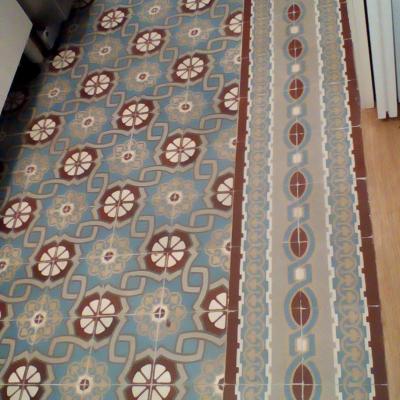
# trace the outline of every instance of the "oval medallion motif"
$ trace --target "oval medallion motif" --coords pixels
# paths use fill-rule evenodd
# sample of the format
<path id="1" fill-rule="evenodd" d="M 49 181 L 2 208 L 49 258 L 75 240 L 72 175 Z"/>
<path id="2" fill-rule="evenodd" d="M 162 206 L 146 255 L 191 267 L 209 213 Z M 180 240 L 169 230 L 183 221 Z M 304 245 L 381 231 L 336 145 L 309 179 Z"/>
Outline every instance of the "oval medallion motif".
<path id="1" fill-rule="evenodd" d="M 303 195 L 307 187 L 307 182 L 305 176 L 300 172 L 298 171 L 294 173 L 290 179 L 289 188 L 292 195 L 297 198 L 301 198 Z"/>
<path id="2" fill-rule="evenodd" d="M 293 380 L 292 391 L 294 396 L 296 400 L 310 400 L 313 393 L 314 384 L 312 375 L 310 371 L 304 364 L 300 364 L 295 371 L 293 376 Z"/>
<path id="3" fill-rule="evenodd" d="M 301 15 L 301 11 L 300 7 L 296 4 L 291 4 L 287 12 L 289 20 L 293 21 L 297 21 Z"/>
<path id="4" fill-rule="evenodd" d="M 306 234 L 302 228 L 297 228 L 295 229 L 294 229 L 290 237 L 290 246 L 291 250 L 296 257 L 301 258 L 305 253 L 307 249 L 308 245 L 308 239 Z"/>
<path id="5" fill-rule="evenodd" d="M 292 144 L 296 146 L 301 144 L 303 142 L 304 136 L 304 128 L 302 124 L 296 122 L 296 123 L 291 126 L 289 133 L 289 139 Z"/>
<path id="6" fill-rule="evenodd" d="M 288 46 L 288 51 L 291 57 L 293 58 L 297 58 L 302 54 L 303 50 L 303 46 L 301 42 L 297 39 L 292 39 L 294 40 L 291 40 Z"/>
<path id="7" fill-rule="evenodd" d="M 291 310 L 292 316 L 297 325 L 302 326 L 306 325 L 310 317 L 311 311 L 310 302 L 307 296 L 301 290 L 296 293 L 292 299 L 291 304 Z"/>
<path id="8" fill-rule="evenodd" d="M 289 86 L 289 93 L 292 98 L 296 100 L 300 98 L 304 92 L 304 86 L 303 82 L 299 79 L 295 79 L 293 80 L 292 80 Z"/>

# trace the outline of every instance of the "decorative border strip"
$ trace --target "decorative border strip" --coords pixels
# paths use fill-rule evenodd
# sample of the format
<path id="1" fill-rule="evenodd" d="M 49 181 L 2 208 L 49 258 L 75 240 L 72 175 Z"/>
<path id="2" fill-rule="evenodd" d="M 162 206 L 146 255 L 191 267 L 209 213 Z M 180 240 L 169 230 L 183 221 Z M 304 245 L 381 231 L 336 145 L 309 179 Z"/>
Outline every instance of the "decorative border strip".
<path id="1" fill-rule="evenodd" d="M 370 366 L 372 350 L 373 366 L 371 375 L 371 368 L 367 368 L 364 380 L 357 385 L 354 381 L 339 379 L 339 388 L 341 399 L 352 398 L 355 390 L 367 390 L 370 396 L 378 400 L 388 400 L 388 393 L 382 336 L 382 327 L 380 319 L 380 310 L 371 306 L 379 304 L 378 287 L 370 221 L 365 178 L 365 169 L 363 157 L 361 131 L 359 127 L 360 121 L 360 109 L 352 50 L 350 30 L 347 12 L 347 6 L 345 0 L 337 0 L 333 3 L 328 3 L 324 0 L 319 0 L 317 6 L 320 10 L 321 32 L 321 37 L 324 37 L 322 18 L 327 15 L 330 7 L 335 9 L 337 21 L 337 26 L 341 28 L 341 38 L 340 43 L 334 42 L 329 38 L 329 33 L 325 33 L 326 39 L 323 45 L 324 51 L 323 57 L 332 52 L 338 54 L 337 59 L 341 60 L 343 69 L 341 77 L 347 82 L 347 88 L 335 95 L 343 99 L 343 104 L 350 104 L 344 108 L 338 107 L 335 115 L 335 108 L 331 106 L 325 114 L 327 121 L 327 131 L 341 130 L 344 142 L 349 151 L 350 162 L 345 168 L 354 167 L 349 176 L 352 182 L 349 195 L 354 202 L 356 190 L 358 199 L 358 210 L 354 207 L 352 211 L 354 224 L 357 234 L 353 239 L 357 245 L 354 257 L 359 263 L 357 270 L 359 279 L 358 285 L 354 288 L 358 292 L 360 307 L 365 311 L 360 314 L 364 336 L 364 357 Z M 347 315 L 338 313 L 338 319 L 339 327 L 337 333 L 341 342 L 341 352 L 345 342 L 348 352 L 349 343 L 343 341 L 346 336 L 346 330 L 340 322 Z M 340 352 L 339 361 L 343 369 L 351 368 L 350 358 L 344 358 Z M 327 98 L 334 98 L 332 82 L 325 82 L 325 92 L 331 92 Z M 335 194 L 336 181 L 330 176 L 328 182 L 331 188 L 331 197 Z M 331 219 L 333 231 L 335 230 L 337 220 Z M 333 262 L 337 269 L 338 261 L 333 253 Z M 323 68 L 333 68 L 325 62 Z M 331 135 L 327 135 L 328 145 Z M 345 134 L 352 131 L 348 138 Z M 363 294 L 366 294 L 367 306 Z M 336 194 L 343 195 L 336 189 Z M 338 211 L 334 205 L 333 210 Z M 360 235 L 357 224 L 361 231 Z"/>
<path id="2" fill-rule="evenodd" d="M 286 295 L 284 311 L 290 331 L 288 348 L 291 359 L 285 374 L 285 382 L 292 385 L 286 384 L 284 388 L 286 399 L 292 399 L 309 398 L 312 392 L 313 398 L 320 398 L 321 390 L 321 380 L 318 367 L 313 361 L 313 356 L 318 352 L 313 329 L 318 319 L 317 299 L 310 285 L 313 278 L 313 270 L 315 266 L 310 262 L 315 249 L 315 239 L 313 230 L 310 224 L 310 206 L 309 201 L 312 190 L 310 184 L 312 177 L 308 164 L 308 144 L 314 133 L 309 125 L 309 117 L 306 105 L 309 83 L 304 75 L 308 45 L 304 32 L 304 24 L 303 20 L 306 13 L 306 9 L 302 1 L 287 0 L 282 18 L 286 26 L 286 39 L 282 50 L 287 61 L 287 74 L 286 81 L 283 91 L 286 99 L 287 117 L 287 124 L 283 132 L 286 149 L 287 170 L 283 189 L 287 202 L 287 227 L 282 242 L 286 244 L 285 253 L 287 257 L 287 277 L 290 289 Z M 289 139 L 295 133 L 296 139 L 294 143 Z"/>
<path id="3" fill-rule="evenodd" d="M 379 305 L 379 297 L 377 287 L 376 268 L 365 180 L 365 169 L 362 148 L 361 132 L 359 127 L 360 113 L 351 42 L 345 0 L 337 0 L 331 5 L 336 11 L 340 10 L 341 20 L 338 13 L 335 27 L 341 23 L 343 38 L 340 43 L 335 42 L 336 51 L 341 55 L 337 58 L 344 64 L 344 77 L 347 82 L 347 90 L 343 89 L 341 104 L 345 104 L 350 96 L 350 108 L 346 107 L 346 117 L 344 121 L 351 121 L 352 128 L 340 118 L 333 118 L 326 123 L 326 132 L 347 126 L 348 130 L 352 129 L 351 140 L 348 144 L 350 157 L 354 166 L 356 178 L 352 175 L 353 181 L 358 183 L 352 188 L 353 202 L 356 190 L 359 204 L 357 210 L 351 210 L 355 215 L 354 224 L 360 223 L 361 235 L 358 239 L 358 243 L 362 242 L 361 253 L 357 252 L 356 256 L 365 258 L 364 267 L 367 299 L 369 307 L 369 318 L 371 333 L 372 356 L 374 363 L 372 370 L 375 380 L 375 386 L 370 387 L 371 391 L 376 390 L 375 400 L 388 400 L 388 395 L 385 364 L 383 354 L 382 328 L 379 307 L 370 307 Z M 247 106 L 253 106 L 252 98 L 247 100 L 249 88 L 250 17 L 253 23 L 252 27 L 254 35 L 255 14 L 259 17 L 251 0 L 244 0 L 244 27 L 242 49 L 241 103 L 239 115 L 238 144 L 234 204 L 234 213 L 232 239 L 233 249 L 232 253 L 229 310 L 236 310 L 239 305 L 240 316 L 243 317 L 246 298 L 242 295 L 245 288 L 244 274 L 248 272 L 248 259 L 244 258 L 240 262 L 241 254 L 248 254 L 242 239 L 242 228 L 248 227 L 249 219 L 242 219 L 243 210 L 249 200 L 249 186 L 251 179 L 246 184 L 246 194 L 242 202 L 245 166 L 248 168 L 251 156 L 245 145 L 248 149 L 254 136 L 250 137 L 246 134 L 255 121 L 246 121 Z M 237 329 L 247 329 L 249 320 L 242 321 L 240 327 L 237 314 L 230 311 L 228 321 L 228 334 L 229 339 L 227 348 L 224 399 L 235 399 L 235 383 L 253 385 L 252 390 L 258 385 L 262 391 L 268 389 L 257 380 L 246 379 L 243 374 L 248 372 L 242 359 L 244 350 L 243 333 L 239 338 Z M 260 367 L 265 383 L 269 382 L 265 362 L 260 366 L 255 361 L 250 372 L 260 372 L 253 369 Z M 365 314 L 363 320 L 364 331 L 366 340 L 370 337 Z M 271 49 L 271 44 L 262 51 L 264 59 Z M 252 0 L 266 9 L 266 1 Z M 268 327 L 267 312 L 266 312 L 264 329 Z M 252 74 L 251 79 L 259 85 L 257 78 Z M 267 291 L 262 298 L 268 304 Z M 323 2 L 328 0 L 316 0 L 317 7 Z M 271 337 L 265 336 L 265 341 L 270 344 Z M 272 29 L 266 21 L 264 16 L 264 26 Z M 240 380 L 235 379 L 239 367 Z M 249 235 L 249 230 L 243 229 L 244 235 Z M 264 135 L 267 125 L 263 124 L 263 131 Z M 237 338 L 241 341 L 238 349 Z M 264 153 L 265 158 L 272 156 Z M 368 354 L 370 349 L 365 343 Z M 271 96 L 269 96 L 269 103 L 271 107 Z M 267 37 L 272 32 L 267 30 Z M 265 269 L 265 276 L 270 273 Z M 261 396 L 268 396 L 264 391 Z M 255 396 L 253 390 L 249 395 Z M 258 117 L 257 112 L 252 118 Z M 241 393 L 246 399 L 246 393 Z M 329 86 L 331 82 L 324 82 Z M 365 287 L 361 284 L 361 291 Z M 338 332 L 334 331 L 335 338 Z M 266 360 L 271 359 L 269 354 Z M 325 79 L 329 74 L 325 73 Z M 338 394 L 341 399 L 343 395 Z"/>
<path id="4" fill-rule="evenodd" d="M 265 74 L 265 65 L 272 63 L 272 28 L 273 4 L 271 0 L 245 0 L 243 41 L 239 120 L 236 165 L 232 242 L 233 247 L 231 265 L 229 309 L 235 310 L 239 307 L 240 325 L 236 315 L 230 313 L 228 321 L 228 349 L 227 349 L 224 399 L 263 397 L 264 392 L 268 387 L 268 362 L 270 358 L 268 350 L 269 317 L 268 282 L 269 250 L 268 252 L 270 211 L 268 198 L 269 186 L 264 183 L 269 180 L 271 172 L 272 138 L 271 126 L 272 112 L 272 67 L 271 74 Z M 266 238 L 260 242 L 255 241 L 256 236 Z M 262 37 L 263 44 L 256 43 Z M 257 281 L 257 289 L 253 288 Z M 265 38 L 270 39 L 267 44 Z"/>
<path id="5" fill-rule="evenodd" d="M 332 247 L 332 257 L 331 262 L 334 267 L 334 274 L 333 284 L 335 293 L 340 295 L 335 299 L 335 315 L 337 324 L 335 336 L 339 342 L 338 362 L 340 366 L 340 372 L 337 383 L 340 398 L 347 399 L 354 398 L 356 393 L 369 398 L 374 389 L 373 378 L 370 372 L 371 359 L 367 341 L 369 331 L 366 321 L 367 308 L 362 292 L 364 287 L 364 278 L 361 272 L 359 248 L 360 239 L 357 227 L 357 216 L 354 203 L 354 186 L 355 179 L 351 169 L 353 164 L 350 153 L 352 145 L 347 133 L 351 129 L 349 121 L 348 93 L 341 81 L 345 79 L 345 66 L 343 60 L 342 39 L 339 35 L 339 43 L 332 40 L 332 34 L 337 32 L 341 35 L 339 22 L 338 5 L 337 1 L 328 3 L 324 0 L 318 0 L 317 5 L 317 11 L 319 16 L 320 46 L 325 51 L 321 52 L 322 78 L 326 106 L 324 115 L 326 127 L 323 133 L 326 137 L 326 145 L 325 149 L 328 153 L 326 166 L 328 170 L 327 178 L 328 198 L 331 212 L 330 216 L 331 232 L 329 242 Z M 348 378 L 352 368 L 356 368 L 359 372 L 350 382 Z M 354 351 L 360 355 L 357 362 L 350 355 Z M 335 76 L 336 84 L 330 81 L 330 76 Z M 345 228 L 350 229 L 354 234 L 346 234 Z M 345 215 L 344 219 L 333 217 L 340 214 Z M 354 330 L 360 332 L 359 337 L 354 337 Z M 346 294 L 351 296 L 350 301 L 346 301 Z M 344 282 L 346 276 L 353 281 Z M 342 253 L 345 245 L 346 252 Z"/>
<path id="6" fill-rule="evenodd" d="M 325 205 L 327 214 L 326 219 L 326 242 L 328 245 L 328 255 L 327 260 L 330 271 L 330 278 L 329 287 L 331 295 L 330 300 L 331 314 L 334 318 L 332 326 L 332 337 L 334 340 L 334 360 L 336 372 L 335 375 L 336 388 L 335 389 L 336 395 L 339 399 L 339 389 L 338 384 L 341 371 L 337 356 L 340 350 L 340 343 L 337 339 L 337 329 L 338 323 L 335 310 L 335 304 L 337 299 L 336 292 L 334 289 L 334 282 L 335 270 L 332 262 L 333 258 L 333 249 L 330 245 L 330 239 L 332 236 L 332 227 L 329 220 L 329 217 L 332 213 L 331 207 L 329 203 L 329 196 L 330 192 L 328 184 L 328 174 L 329 176 L 327 165 L 328 160 L 327 143 L 327 135 L 321 134 L 322 146 L 324 177 L 324 181 Z M 326 121 L 325 117 L 326 109 L 324 100 L 325 92 L 323 84 L 324 79 L 322 57 L 323 50 L 320 44 L 322 40 L 320 33 L 319 12 L 317 5 L 319 3 L 315 3 L 315 10 L 317 46 L 319 61 L 319 83 L 321 114 L 321 132 L 326 132 Z"/>
<path id="7" fill-rule="evenodd" d="M 369 204 L 364 156 L 362 133 L 360 126 L 361 120 L 361 111 L 352 45 L 351 32 L 347 8 L 347 0 L 339 0 L 339 8 L 343 38 L 344 60 L 346 65 L 347 87 L 350 97 L 350 119 L 353 125 L 351 134 L 353 149 L 354 168 L 356 177 L 356 188 L 358 203 L 359 225 L 361 232 L 361 251 L 364 269 L 367 302 L 369 309 L 370 341 L 372 352 L 373 365 L 372 372 L 374 376 L 376 400 L 389 400 L 385 353 L 383 335 L 383 327 L 381 319 L 381 314 L 380 303 L 374 243 L 372 236 L 372 227 Z"/>

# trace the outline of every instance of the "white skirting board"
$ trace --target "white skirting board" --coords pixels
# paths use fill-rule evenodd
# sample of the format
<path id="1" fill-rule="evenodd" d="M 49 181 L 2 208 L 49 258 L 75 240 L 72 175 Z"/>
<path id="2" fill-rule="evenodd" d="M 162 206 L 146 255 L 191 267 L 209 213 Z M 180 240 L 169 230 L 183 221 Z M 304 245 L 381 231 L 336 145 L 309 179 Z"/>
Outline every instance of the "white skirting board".
<path id="1" fill-rule="evenodd" d="M 392 0 L 393 23 L 393 27 L 395 46 L 396 71 L 397 80 L 397 84 L 398 102 L 400 102 L 400 0 Z"/>
<path id="2" fill-rule="evenodd" d="M 391 0 L 367 0 L 370 40 L 374 78 L 374 82 L 376 98 L 376 102 L 379 118 L 394 117 L 398 115 L 396 74 L 395 63 L 392 8 Z"/>
<path id="3" fill-rule="evenodd" d="M 398 100 L 400 101 L 400 68 L 400 0 L 365 0 L 347 0 L 348 10 L 352 34 L 354 53 L 362 107 L 367 108 L 374 107 L 375 101 L 379 118 L 396 117 L 398 113 Z M 372 57 L 373 76 L 371 76 L 371 62 L 369 49 Z M 367 28 L 369 32 L 370 41 L 368 42 Z M 373 95 L 373 89 L 375 89 L 375 100 Z M 366 13 L 368 22 L 368 28 L 366 22 Z M 366 11 L 364 4 L 368 5 Z"/>
<path id="4" fill-rule="evenodd" d="M 358 81 L 363 83 L 359 85 L 361 105 L 362 108 L 373 108 L 375 105 L 372 75 L 370 58 L 368 38 L 366 18 L 366 14 L 364 4 L 364 0 L 348 0 L 347 3 L 350 26 L 351 26 L 355 64 Z"/>

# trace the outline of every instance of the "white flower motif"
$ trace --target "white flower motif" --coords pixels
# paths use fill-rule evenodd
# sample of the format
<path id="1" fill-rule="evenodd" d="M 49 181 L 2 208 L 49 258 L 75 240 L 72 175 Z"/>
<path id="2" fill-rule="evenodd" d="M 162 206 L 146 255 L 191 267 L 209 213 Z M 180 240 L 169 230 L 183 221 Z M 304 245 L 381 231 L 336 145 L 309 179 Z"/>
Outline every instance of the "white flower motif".
<path id="1" fill-rule="evenodd" d="M 64 49 L 66 50 L 61 50 L 53 59 L 51 63 L 51 67 L 55 70 L 62 70 L 67 69 L 75 63 L 77 56 L 77 51 L 73 49 Z"/>
<path id="2" fill-rule="evenodd" d="M 179 79 L 184 81 L 188 80 L 192 80 L 194 79 L 204 72 L 206 63 L 205 60 L 197 55 L 187 56 L 177 65 L 176 70 L 176 75 Z"/>
<path id="3" fill-rule="evenodd" d="M 109 88 L 111 84 L 111 77 L 107 74 L 99 73 L 95 73 L 90 76 L 86 81 L 83 86 L 83 90 L 89 97 L 95 96 L 99 96 L 106 92 Z"/>
<path id="4" fill-rule="evenodd" d="M 138 36 L 135 41 L 135 47 L 137 51 L 141 53 L 152 52 L 158 48 L 161 45 L 162 41 L 162 35 L 159 31 L 154 30 L 149 32 L 144 32 L 138 35 Z"/>
<path id="5" fill-rule="evenodd" d="M 216 193 L 216 198 L 219 203 L 225 207 L 230 207 L 232 206 L 233 198 L 232 191 L 233 193 L 234 180 L 232 176 L 229 176 L 222 182 L 218 185 Z"/>
<path id="6" fill-rule="evenodd" d="M 41 368 L 35 363 L 26 361 L 22 363 L 17 361 L 11 366 L 12 370 L 7 379 L 7 386 L 5 390 L 7 400 L 24 400 L 35 399 L 44 378 L 39 368 Z"/>
<path id="7" fill-rule="evenodd" d="M 81 176 L 85 175 L 86 172 L 91 168 L 94 161 L 93 156 L 89 152 L 77 150 L 71 155 L 67 158 L 63 166 L 63 169 L 66 174 L 71 177 L 75 177 L 79 178 Z"/>
<path id="8" fill-rule="evenodd" d="M 176 163 L 180 163 L 185 162 L 191 158 L 194 154 L 196 149 L 196 144 L 193 139 L 186 137 L 182 137 L 176 139 L 167 146 L 166 151 L 166 158 L 171 162 Z"/>
<path id="9" fill-rule="evenodd" d="M 115 29 L 121 25 L 124 21 L 126 17 L 126 12 L 122 9 L 115 9 L 107 12 L 102 16 L 99 23 L 101 27 L 104 30 L 110 30 Z"/>
<path id="10" fill-rule="evenodd" d="M 118 218 L 122 218 L 130 212 L 134 208 L 136 200 L 134 193 L 127 189 L 117 189 L 110 194 L 105 200 L 103 209 L 107 216 L 113 219 Z"/>
<path id="11" fill-rule="evenodd" d="M 225 108 L 232 112 L 236 112 L 238 110 L 239 104 L 239 87 L 236 85 L 232 87 L 224 94 L 224 96 L 223 100 Z"/>
<path id="12" fill-rule="evenodd" d="M 217 329 L 221 330 L 225 330 L 226 326 L 227 318 L 226 314 L 227 300 L 227 296 L 226 292 L 221 292 L 214 297 L 209 303 L 207 316 L 210 321 Z"/>
<path id="13" fill-rule="evenodd" d="M 45 277 L 51 277 L 53 278 L 61 274 L 69 265 L 71 255 L 67 247 L 61 244 L 55 244 L 44 251 L 40 255 L 38 263 L 38 271 Z"/>
<path id="14" fill-rule="evenodd" d="M 243 17 L 243 13 L 241 12 L 235 12 L 229 17 L 228 22 L 227 28 L 230 33 L 234 35 L 240 35 L 242 32 Z"/>
<path id="15" fill-rule="evenodd" d="M 135 400 L 160 400 L 167 399 L 173 389 L 174 379 L 171 372 L 170 372 L 165 364 L 155 361 L 157 362 L 149 362 L 143 365 L 139 370 L 135 372 L 132 378 L 131 394 Z"/>
<path id="16" fill-rule="evenodd" d="M 30 139 L 34 142 L 45 142 L 49 140 L 55 133 L 57 129 L 58 124 L 56 119 L 51 117 L 44 117 L 37 120 L 33 125 L 28 132 Z"/>
<path id="17" fill-rule="evenodd" d="M 29 202 L 22 200 L 13 203 L 6 209 L 3 218 L 3 223 L 7 229 L 16 229 L 21 228 L 28 222 L 31 217 L 33 210 Z"/>
<path id="18" fill-rule="evenodd" d="M 116 308 L 110 299 L 106 297 L 103 297 L 99 299 L 94 299 L 85 306 L 82 311 L 82 316 L 79 321 L 80 326 L 83 331 L 88 335 L 99 335 L 105 332 L 113 324 L 114 316 L 117 312 Z"/>
<path id="19" fill-rule="evenodd" d="M 141 125 L 147 121 L 150 113 L 150 109 L 148 105 L 143 102 L 137 102 L 130 105 L 122 111 L 121 121 L 127 128 L 137 127 Z"/>
<path id="20" fill-rule="evenodd" d="M 213 0 L 184 0 L 183 7 L 187 9 L 189 11 L 193 12 L 201 10 L 207 7 L 211 4 Z"/>
<path id="21" fill-rule="evenodd" d="M 175 235 L 164 235 L 157 240 L 152 246 L 151 251 L 151 259 L 155 266 L 159 268 L 172 268 L 176 266 L 183 258 L 187 249 L 188 251 L 186 244 L 183 239 L 179 236 Z"/>

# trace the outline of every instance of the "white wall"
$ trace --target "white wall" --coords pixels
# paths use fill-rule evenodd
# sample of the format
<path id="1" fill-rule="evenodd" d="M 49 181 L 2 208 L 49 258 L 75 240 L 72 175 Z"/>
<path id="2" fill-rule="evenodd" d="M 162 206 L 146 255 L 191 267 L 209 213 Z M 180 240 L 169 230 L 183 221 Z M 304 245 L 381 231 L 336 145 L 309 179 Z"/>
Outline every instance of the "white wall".
<path id="1" fill-rule="evenodd" d="M 16 0 L 0 0 L 0 88 L 0 113 L 3 107 L 14 76 L 24 49 L 29 36 L 32 25 L 29 19 L 19 5 Z"/>

